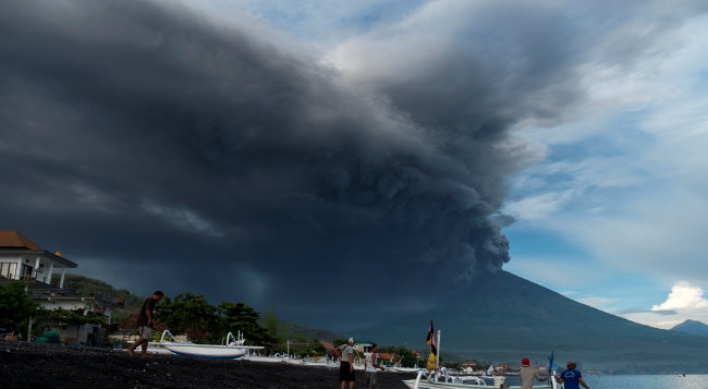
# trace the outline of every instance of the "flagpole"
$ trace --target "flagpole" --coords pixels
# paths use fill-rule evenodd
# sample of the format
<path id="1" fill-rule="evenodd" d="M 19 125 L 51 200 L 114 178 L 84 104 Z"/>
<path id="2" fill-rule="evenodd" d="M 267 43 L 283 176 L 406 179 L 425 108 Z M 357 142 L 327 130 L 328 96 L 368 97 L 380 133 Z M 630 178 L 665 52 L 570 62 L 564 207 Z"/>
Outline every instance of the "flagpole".
<path id="1" fill-rule="evenodd" d="M 440 351 L 440 336 L 441 330 L 438 330 L 437 333 L 437 343 L 436 348 L 437 354 L 435 360 L 435 367 L 436 377 L 439 370 Z"/>

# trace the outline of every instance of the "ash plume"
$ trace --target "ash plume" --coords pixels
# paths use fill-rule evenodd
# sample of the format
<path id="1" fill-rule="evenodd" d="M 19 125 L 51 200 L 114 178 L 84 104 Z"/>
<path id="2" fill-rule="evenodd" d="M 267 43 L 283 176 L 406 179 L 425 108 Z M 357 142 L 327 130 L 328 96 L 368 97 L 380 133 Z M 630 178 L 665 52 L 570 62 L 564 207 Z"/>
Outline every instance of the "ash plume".
<path id="1" fill-rule="evenodd" d="M 404 59 L 387 58 L 390 69 L 344 71 L 300 50 L 278 34 L 244 22 L 224 27 L 188 10 L 154 1 L 109 1 L 7 2 L 0 16 L 0 133 L 0 159 L 4 184 L 0 191 L 4 228 L 17 229 L 41 245 L 58 249 L 100 278 L 99 269 L 108 269 L 107 281 L 145 291 L 155 288 L 204 294 L 215 300 L 238 300 L 266 306 L 278 300 L 283 312 L 308 312 L 304 300 L 319 312 L 375 299 L 385 290 L 384 310 L 408 300 L 412 309 L 432 303 L 443 290 L 429 285 L 444 283 L 446 291 L 463 287 L 480 274 L 500 269 L 509 259 L 509 244 L 495 219 L 506 193 L 505 180 L 529 159 L 531 152 L 509 137 L 509 126 L 530 115 L 554 117 L 548 108 L 559 101 L 540 102 L 533 99 L 564 72 L 536 71 L 537 62 L 530 61 L 522 71 L 534 79 L 505 79 L 507 70 L 483 59 L 474 48 L 442 50 L 426 66 L 407 67 Z M 575 99 L 573 89 L 562 85 L 566 103 Z M 386 47 L 371 46 L 372 53 L 380 56 Z M 549 44 L 545 53 L 562 58 Z"/>

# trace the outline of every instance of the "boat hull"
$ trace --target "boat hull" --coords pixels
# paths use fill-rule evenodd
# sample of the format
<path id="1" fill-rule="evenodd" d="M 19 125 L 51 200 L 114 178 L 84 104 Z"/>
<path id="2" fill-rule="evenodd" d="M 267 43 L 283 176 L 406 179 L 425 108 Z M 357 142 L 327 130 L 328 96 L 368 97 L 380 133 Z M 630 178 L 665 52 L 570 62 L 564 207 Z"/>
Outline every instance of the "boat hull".
<path id="1" fill-rule="evenodd" d="M 409 389 L 494 389 L 494 385 L 486 385 L 470 384 L 455 382 L 431 382 L 425 379 L 421 379 L 416 388 L 416 379 L 403 380 L 403 382 Z M 551 385 L 535 385 L 533 389 L 550 389 Z M 520 386 L 504 386 L 505 388 L 512 389 L 520 389 Z"/>
<path id="2" fill-rule="evenodd" d="M 424 368 L 412 368 L 398 367 L 395 367 L 391 368 L 392 371 L 400 373 L 417 373 L 422 370 L 424 370 Z"/>
<path id="3" fill-rule="evenodd" d="M 168 342 L 163 342 L 162 346 L 171 352 L 178 355 L 187 356 L 207 358 L 226 359 L 236 359 L 242 357 L 246 354 L 247 349 L 225 345 L 211 345 L 189 344 L 174 343 Z"/>

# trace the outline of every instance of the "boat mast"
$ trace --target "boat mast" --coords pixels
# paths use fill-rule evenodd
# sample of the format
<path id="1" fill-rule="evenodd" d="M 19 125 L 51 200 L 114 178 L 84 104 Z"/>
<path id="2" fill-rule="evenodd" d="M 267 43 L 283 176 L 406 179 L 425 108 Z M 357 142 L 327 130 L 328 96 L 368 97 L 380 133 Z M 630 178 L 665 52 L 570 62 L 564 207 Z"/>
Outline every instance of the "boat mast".
<path id="1" fill-rule="evenodd" d="M 441 354 L 440 351 L 440 337 L 441 331 L 442 330 L 438 329 L 437 334 L 437 344 L 436 348 L 437 350 L 437 354 L 435 360 L 435 367 L 436 377 L 438 376 L 439 366 L 439 362 Z"/>

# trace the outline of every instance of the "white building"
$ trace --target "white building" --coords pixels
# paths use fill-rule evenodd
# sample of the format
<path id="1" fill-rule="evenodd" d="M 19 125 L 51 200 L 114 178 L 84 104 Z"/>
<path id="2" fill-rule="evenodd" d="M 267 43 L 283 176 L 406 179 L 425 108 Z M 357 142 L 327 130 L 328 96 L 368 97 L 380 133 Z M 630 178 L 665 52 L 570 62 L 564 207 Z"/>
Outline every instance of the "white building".
<path id="1" fill-rule="evenodd" d="M 65 258 L 58 252 L 52 253 L 43 249 L 15 230 L 0 230 L 0 284 L 15 281 L 24 281 L 31 298 L 47 309 L 56 309 L 60 307 L 69 310 L 82 309 L 86 312 L 102 312 L 106 317 L 109 324 L 110 320 L 112 302 L 101 298 L 94 293 L 87 291 L 81 292 L 64 288 L 64 281 L 66 269 L 78 268 L 77 264 Z M 53 329 L 59 332 L 64 341 L 82 342 L 86 344 L 98 344 L 104 336 L 105 330 L 100 324 L 83 324 L 85 325 L 63 326 Z M 59 281 L 52 283 L 52 276 L 59 273 Z"/>
<path id="2" fill-rule="evenodd" d="M 52 276 L 55 272 L 61 272 L 61 278 L 58 287 L 63 288 L 65 272 L 67 268 L 78 268 L 77 264 L 67 259 L 63 258 L 59 252 L 53 254 L 43 249 L 23 236 L 19 232 L 10 230 L 0 230 L 0 277 L 11 280 L 16 280 L 37 281 L 46 284 L 50 284 Z"/>

